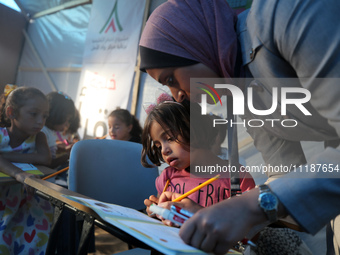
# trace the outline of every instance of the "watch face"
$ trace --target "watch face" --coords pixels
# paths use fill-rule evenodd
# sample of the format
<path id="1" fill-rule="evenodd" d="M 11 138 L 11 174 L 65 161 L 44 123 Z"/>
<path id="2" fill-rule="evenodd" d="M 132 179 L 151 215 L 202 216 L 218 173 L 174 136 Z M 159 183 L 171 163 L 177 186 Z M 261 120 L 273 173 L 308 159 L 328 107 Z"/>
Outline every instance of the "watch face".
<path id="1" fill-rule="evenodd" d="M 273 195 L 269 193 L 264 193 L 260 195 L 260 205 L 263 209 L 268 210 L 272 210 L 276 209 L 277 205 L 277 198 Z"/>

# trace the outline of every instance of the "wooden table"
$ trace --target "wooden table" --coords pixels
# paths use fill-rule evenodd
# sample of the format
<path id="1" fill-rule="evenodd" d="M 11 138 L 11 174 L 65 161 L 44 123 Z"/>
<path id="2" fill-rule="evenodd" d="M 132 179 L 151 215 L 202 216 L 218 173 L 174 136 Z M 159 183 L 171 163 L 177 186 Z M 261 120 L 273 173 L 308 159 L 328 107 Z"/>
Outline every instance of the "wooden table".
<path id="1" fill-rule="evenodd" d="M 47 246 L 46 254 L 55 254 L 56 246 L 56 239 L 62 220 L 62 213 L 65 209 L 71 211 L 75 217 L 80 218 L 83 222 L 82 230 L 78 247 L 71 247 L 72 249 L 77 250 L 77 254 L 87 254 L 88 248 L 88 243 L 90 230 L 96 225 L 130 245 L 151 250 L 151 254 L 158 254 L 160 253 L 139 240 L 103 220 L 97 213 L 90 208 L 82 204 L 78 203 L 63 196 L 66 195 L 88 198 L 88 197 L 72 191 L 50 182 L 35 178 L 27 178 L 25 181 L 26 184 L 36 189 L 36 194 L 52 203 L 55 207 L 54 218 L 49 239 L 48 248 Z M 70 240 L 71 245 L 76 243 L 73 232 L 76 230 L 71 228 L 71 232 L 70 237 L 75 240 Z"/>

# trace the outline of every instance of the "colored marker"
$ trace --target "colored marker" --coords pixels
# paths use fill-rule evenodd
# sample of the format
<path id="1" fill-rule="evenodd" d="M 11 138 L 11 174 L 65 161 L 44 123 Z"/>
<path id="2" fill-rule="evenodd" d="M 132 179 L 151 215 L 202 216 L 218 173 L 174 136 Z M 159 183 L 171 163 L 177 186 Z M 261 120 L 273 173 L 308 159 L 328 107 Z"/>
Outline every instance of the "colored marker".
<path id="1" fill-rule="evenodd" d="M 165 208 L 163 208 L 154 204 L 153 203 L 150 207 L 150 211 L 151 211 L 156 214 L 159 215 L 165 219 L 169 220 L 175 224 L 179 225 L 180 226 L 189 218 L 180 214 L 179 214 L 176 212 L 171 211 Z"/>
<path id="2" fill-rule="evenodd" d="M 188 211 L 180 207 L 175 205 L 171 205 L 170 210 L 170 211 L 177 212 L 177 213 L 189 218 L 193 216 L 195 214 L 193 213 Z"/>

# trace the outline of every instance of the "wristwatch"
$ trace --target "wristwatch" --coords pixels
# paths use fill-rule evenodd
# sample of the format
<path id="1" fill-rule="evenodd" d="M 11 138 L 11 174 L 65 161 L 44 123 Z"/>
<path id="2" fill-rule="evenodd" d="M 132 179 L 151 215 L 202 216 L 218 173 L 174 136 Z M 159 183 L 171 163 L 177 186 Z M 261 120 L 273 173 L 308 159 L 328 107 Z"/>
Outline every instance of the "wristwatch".
<path id="1" fill-rule="evenodd" d="M 267 217 L 270 222 L 271 223 L 277 221 L 278 200 L 277 196 L 273 193 L 267 185 L 263 184 L 258 186 L 260 192 L 258 200 L 259 205 L 267 216 Z"/>

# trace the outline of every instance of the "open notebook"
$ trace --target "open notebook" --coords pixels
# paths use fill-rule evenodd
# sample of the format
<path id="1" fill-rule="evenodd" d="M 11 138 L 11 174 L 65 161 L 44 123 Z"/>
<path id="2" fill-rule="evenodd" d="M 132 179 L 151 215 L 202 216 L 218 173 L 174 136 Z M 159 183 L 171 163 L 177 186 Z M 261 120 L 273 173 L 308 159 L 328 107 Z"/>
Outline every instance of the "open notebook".
<path id="1" fill-rule="evenodd" d="M 127 233 L 143 242 L 153 248 L 165 254 L 208 254 L 204 252 L 186 244 L 182 240 L 179 236 L 179 228 L 166 226 L 160 221 L 150 217 L 134 209 L 90 199 L 80 198 L 81 197 L 63 195 L 69 199 L 75 201 L 91 208 L 104 220 L 112 225 L 117 227 Z M 242 254 L 242 253 L 232 250 L 231 250 L 226 254 Z"/>
<path id="2" fill-rule="evenodd" d="M 24 171 L 27 171 L 29 173 L 39 175 L 43 175 L 43 173 L 39 170 L 38 169 L 38 168 L 31 164 L 25 163 L 13 163 L 12 161 L 12 164 L 18 167 Z M 8 177 L 10 176 L 5 174 L 1 172 L 0 172 L 0 177 Z"/>

